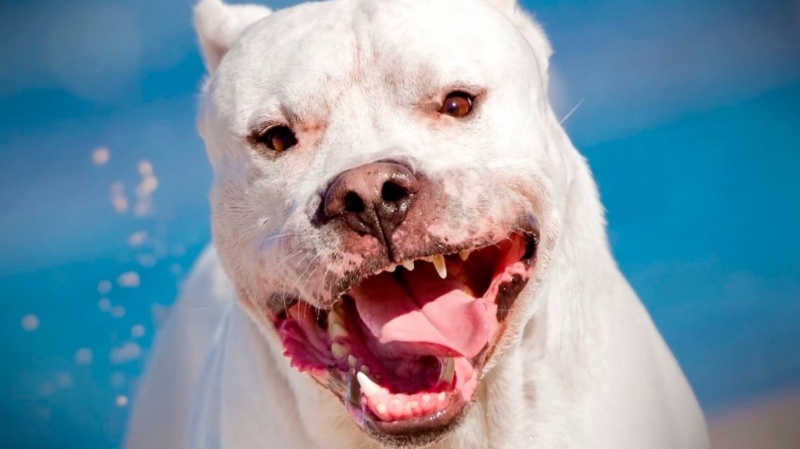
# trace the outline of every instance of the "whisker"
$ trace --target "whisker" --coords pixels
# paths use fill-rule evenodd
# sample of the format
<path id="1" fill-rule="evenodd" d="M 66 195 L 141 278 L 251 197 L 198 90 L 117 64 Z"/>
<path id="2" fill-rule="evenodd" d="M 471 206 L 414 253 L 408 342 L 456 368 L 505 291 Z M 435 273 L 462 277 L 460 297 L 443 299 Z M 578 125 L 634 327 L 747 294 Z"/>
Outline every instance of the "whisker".
<path id="1" fill-rule="evenodd" d="M 288 236 L 295 235 L 295 233 L 289 232 L 290 233 L 285 233 L 274 235 L 273 235 L 262 240 L 262 242 L 265 242 L 273 240 L 279 238 Z"/>
<path id="2" fill-rule="evenodd" d="M 584 100 L 585 99 L 581 98 L 575 107 L 574 107 L 560 120 L 559 124 L 563 124 L 576 110 L 580 107 Z"/>

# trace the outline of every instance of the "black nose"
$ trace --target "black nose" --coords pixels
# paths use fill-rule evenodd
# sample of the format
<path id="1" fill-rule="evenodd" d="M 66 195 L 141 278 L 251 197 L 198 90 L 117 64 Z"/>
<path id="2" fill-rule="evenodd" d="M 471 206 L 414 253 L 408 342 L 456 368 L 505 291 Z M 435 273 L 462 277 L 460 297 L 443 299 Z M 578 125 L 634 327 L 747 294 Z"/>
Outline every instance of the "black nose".
<path id="1" fill-rule="evenodd" d="M 327 218 L 343 217 L 349 227 L 360 234 L 370 234 L 389 247 L 391 246 L 390 239 L 394 231 L 405 219 L 409 208 L 419 188 L 419 182 L 409 168 L 394 162 L 372 162 L 341 173 L 328 188 L 324 200 L 324 212 Z"/>

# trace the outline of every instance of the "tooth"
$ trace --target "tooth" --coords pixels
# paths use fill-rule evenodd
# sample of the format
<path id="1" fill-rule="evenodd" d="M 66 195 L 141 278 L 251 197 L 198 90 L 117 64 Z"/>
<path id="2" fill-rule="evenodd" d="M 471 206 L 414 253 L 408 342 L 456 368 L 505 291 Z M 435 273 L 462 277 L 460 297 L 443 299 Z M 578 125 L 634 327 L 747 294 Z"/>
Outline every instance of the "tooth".
<path id="1" fill-rule="evenodd" d="M 347 356 L 348 364 L 350 367 L 351 368 L 355 368 L 358 362 L 358 360 L 351 354 Z"/>
<path id="2" fill-rule="evenodd" d="M 333 356 L 337 359 L 343 359 L 347 357 L 348 353 L 347 347 L 339 343 L 334 343 L 331 345 L 331 349 Z"/>
<path id="3" fill-rule="evenodd" d="M 328 322 L 330 327 L 333 324 L 339 324 L 340 326 L 344 326 L 344 319 L 341 313 L 337 308 L 334 308 L 329 312 L 328 317 Z"/>
<path id="4" fill-rule="evenodd" d="M 397 266 L 395 265 L 390 265 L 392 266 L 387 267 L 385 271 L 388 272 L 394 272 Z"/>
<path id="5" fill-rule="evenodd" d="M 432 257 L 432 261 L 439 275 L 442 279 L 446 279 L 447 275 L 447 270 L 444 257 L 441 255 L 436 255 Z"/>
<path id="6" fill-rule="evenodd" d="M 360 371 L 367 375 L 370 374 L 370 370 L 368 366 L 364 365 L 363 364 L 360 368 Z"/>
<path id="7" fill-rule="evenodd" d="M 438 402 L 442 403 L 445 402 L 446 398 L 447 397 L 445 392 L 440 392 L 438 395 Z"/>
<path id="8" fill-rule="evenodd" d="M 442 360 L 442 366 L 440 376 L 440 380 L 446 383 L 451 384 L 454 378 L 455 368 L 454 364 L 454 360 L 451 356 L 447 358 Z"/>
<path id="9" fill-rule="evenodd" d="M 370 379 L 366 374 L 362 372 L 358 372 L 356 376 L 361 388 L 361 391 L 368 397 L 383 393 L 383 389 L 377 384 Z"/>
<path id="10" fill-rule="evenodd" d="M 414 269 L 414 261 L 412 260 L 408 260 L 402 263 L 402 265 L 409 271 L 413 271 Z"/>
<path id="11" fill-rule="evenodd" d="M 418 408 L 419 405 L 418 402 L 414 401 L 409 401 L 411 402 L 407 402 L 405 405 L 407 409 L 412 410 Z"/>
<path id="12" fill-rule="evenodd" d="M 462 261 L 466 261 L 468 258 L 471 252 L 471 250 L 463 250 L 459 252 L 459 255 Z"/>
<path id="13" fill-rule="evenodd" d="M 377 414 L 385 418 L 388 414 L 388 409 L 386 405 L 382 403 L 381 403 L 376 406 L 376 410 Z"/>
<path id="14" fill-rule="evenodd" d="M 332 341 L 338 338 L 345 338 L 349 336 L 348 332 L 343 325 L 338 322 L 329 323 L 329 328 L 328 328 L 330 340 Z"/>

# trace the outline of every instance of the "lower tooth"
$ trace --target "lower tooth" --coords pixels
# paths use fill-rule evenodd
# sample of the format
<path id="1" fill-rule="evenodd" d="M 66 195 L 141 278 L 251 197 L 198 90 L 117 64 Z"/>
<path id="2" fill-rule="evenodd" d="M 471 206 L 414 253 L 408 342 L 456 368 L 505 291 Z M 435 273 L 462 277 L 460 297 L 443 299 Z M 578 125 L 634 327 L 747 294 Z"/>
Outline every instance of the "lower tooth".
<path id="1" fill-rule="evenodd" d="M 351 368 L 355 368 L 358 362 L 358 360 L 351 354 L 347 356 L 348 364 L 350 367 Z"/>
<path id="2" fill-rule="evenodd" d="M 378 385 L 373 382 L 366 374 L 362 372 L 358 372 L 356 376 L 362 391 L 367 397 L 374 396 L 383 392 L 383 389 Z"/>
<path id="3" fill-rule="evenodd" d="M 453 382 L 455 372 L 454 359 L 450 357 L 442 360 L 442 366 L 440 374 L 440 381 L 442 381 L 449 384 Z"/>

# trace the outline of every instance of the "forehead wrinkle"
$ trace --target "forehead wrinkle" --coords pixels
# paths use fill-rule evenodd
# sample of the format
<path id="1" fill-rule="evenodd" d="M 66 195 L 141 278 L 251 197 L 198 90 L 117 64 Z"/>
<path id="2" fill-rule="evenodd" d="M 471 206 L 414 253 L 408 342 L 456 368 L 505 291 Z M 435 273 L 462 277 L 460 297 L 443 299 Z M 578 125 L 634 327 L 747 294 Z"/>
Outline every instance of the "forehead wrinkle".
<path id="1" fill-rule="evenodd" d="M 376 9 L 374 16 L 374 32 L 371 37 L 376 46 L 381 48 L 382 65 L 386 67 L 393 65 L 401 69 L 401 80 L 410 81 L 406 69 L 410 68 L 429 85 L 431 81 L 450 83 L 454 81 L 468 81 L 494 75 L 496 83 L 513 75 L 519 64 L 525 64 L 530 58 L 525 39 L 515 27 L 508 27 L 508 18 L 484 1 L 466 0 L 427 0 L 429 8 L 427 16 L 419 17 L 413 1 L 399 1 L 386 4 L 385 8 Z M 475 7 L 459 7 L 459 1 L 472 1 Z M 430 70 L 427 74 L 420 72 L 422 68 Z"/>
<path id="2" fill-rule="evenodd" d="M 333 7 L 340 2 L 326 3 L 305 4 L 279 12 L 265 20 L 243 38 L 238 47 L 231 52 L 236 61 L 236 74 L 220 69 L 220 75 L 233 80 L 228 85 L 230 91 L 226 98 L 235 97 L 236 110 L 248 112 L 250 122 L 285 120 L 292 122 L 322 121 L 334 105 L 337 98 L 350 87 L 351 68 L 353 64 L 355 32 L 352 15 L 340 7 Z M 312 7 L 320 10 L 314 12 L 316 19 L 298 27 L 292 16 Z M 280 46 L 270 46 L 271 42 L 279 42 Z"/>

